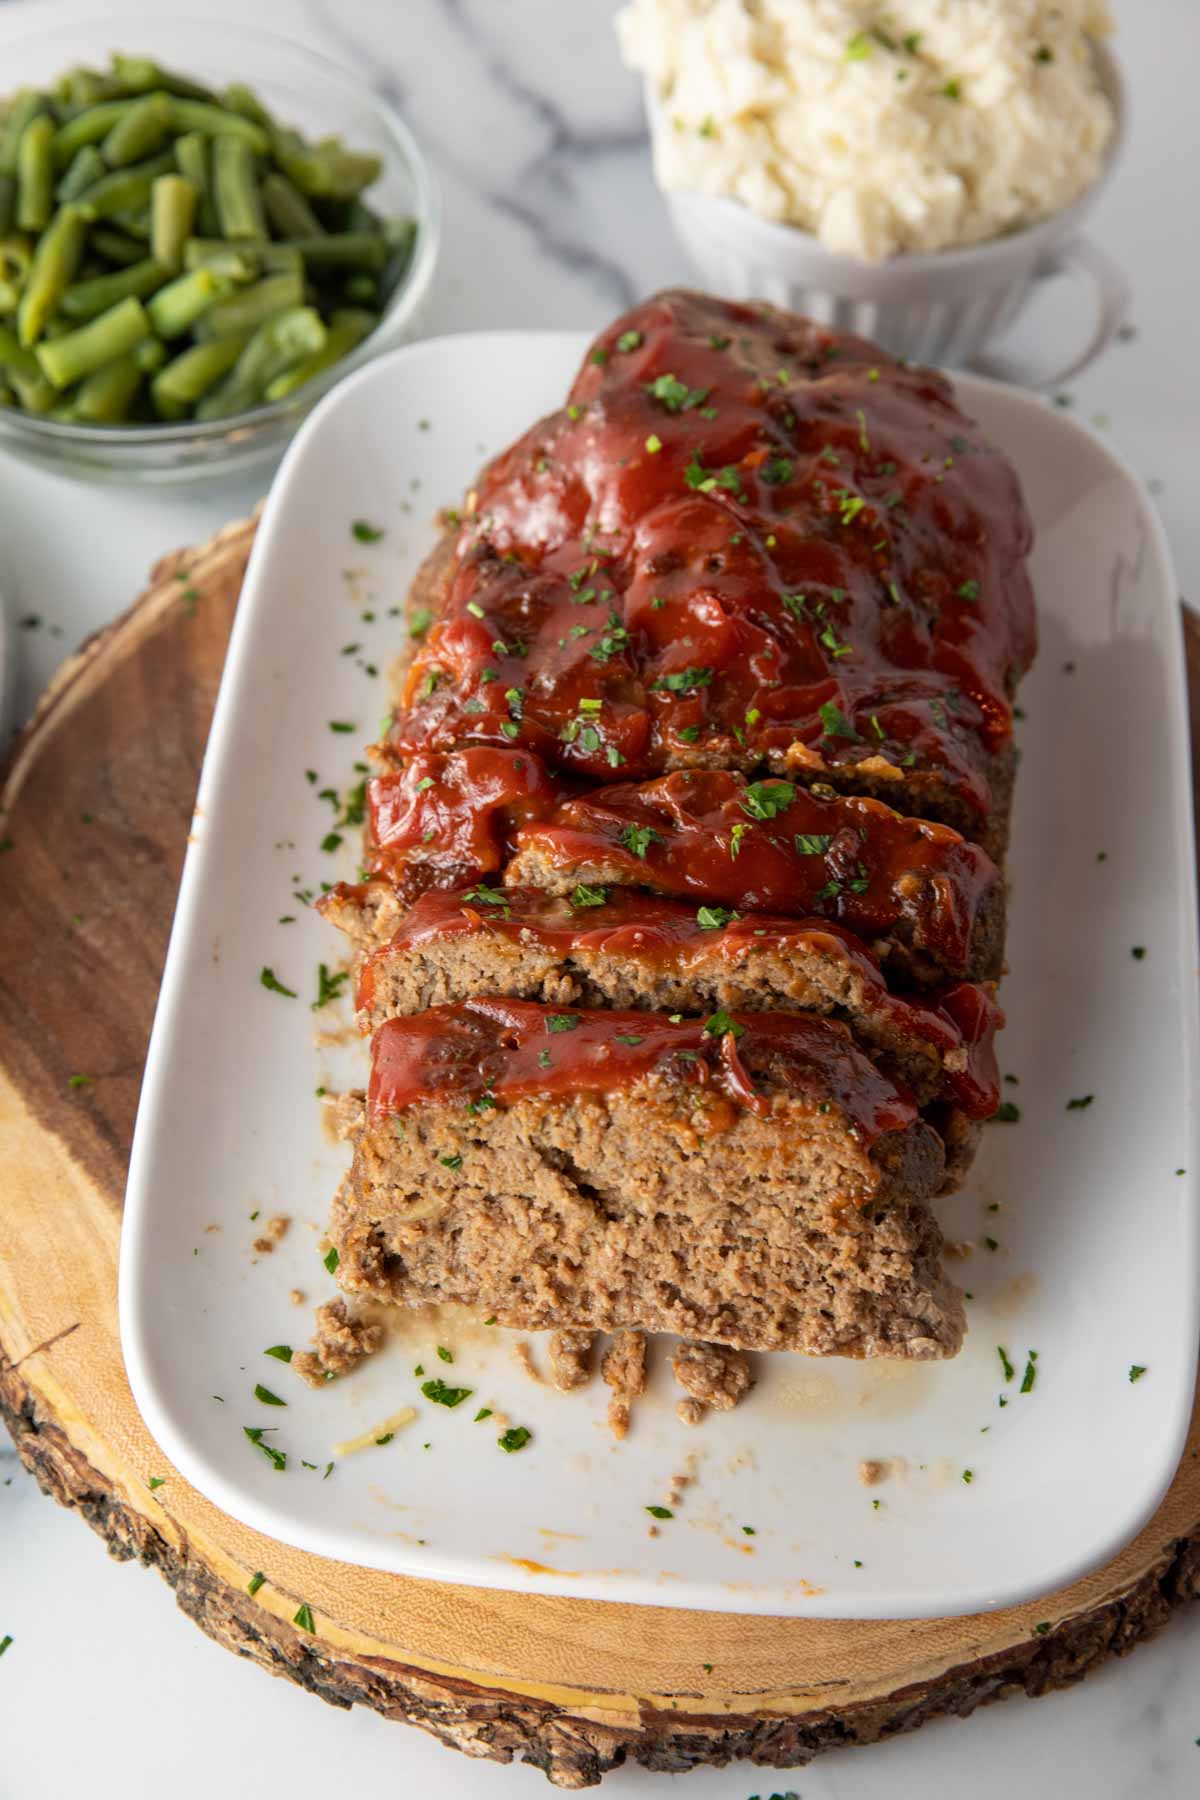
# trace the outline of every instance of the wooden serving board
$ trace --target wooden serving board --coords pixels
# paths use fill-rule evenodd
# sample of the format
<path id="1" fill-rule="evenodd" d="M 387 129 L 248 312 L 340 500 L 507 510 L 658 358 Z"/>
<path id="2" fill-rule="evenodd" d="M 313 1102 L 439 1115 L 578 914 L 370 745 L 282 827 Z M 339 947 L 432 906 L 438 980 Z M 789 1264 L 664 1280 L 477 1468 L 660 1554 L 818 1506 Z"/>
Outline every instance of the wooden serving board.
<path id="1" fill-rule="evenodd" d="M 116 1555 L 157 1565 L 185 1611 L 214 1639 L 341 1707 L 357 1702 L 423 1727 L 473 1756 L 529 1758 L 562 1787 L 586 1787 L 627 1756 L 664 1771 L 741 1757 L 789 1768 L 836 1744 L 868 1742 L 1021 1690 L 1032 1695 L 1063 1686 L 1146 1638 L 1200 1590 L 1200 1409 L 1177 1478 L 1153 1522 L 1109 1565 L 1053 1597 L 991 1615 L 912 1622 L 832 1622 L 712 1615 L 484 1591 L 374 1573 L 290 1550 L 226 1517 L 172 1471 L 135 1410 L 122 1365 L 117 1322 L 117 1260 L 123 1190 L 139 1085 L 203 750 L 228 634 L 255 526 L 231 525 L 201 550 L 168 557 L 130 613 L 85 645 L 57 676 L 9 761 L 0 825 L 3 953 L 0 969 L 0 1413 L 42 1489 L 84 1516 Z M 1187 620 L 1194 744 L 1200 741 L 1200 626 Z M 313 1634 L 291 1623 L 302 1604 L 312 1608 Z M 256 1570 L 267 1578 L 252 1597 L 246 1589 Z"/>

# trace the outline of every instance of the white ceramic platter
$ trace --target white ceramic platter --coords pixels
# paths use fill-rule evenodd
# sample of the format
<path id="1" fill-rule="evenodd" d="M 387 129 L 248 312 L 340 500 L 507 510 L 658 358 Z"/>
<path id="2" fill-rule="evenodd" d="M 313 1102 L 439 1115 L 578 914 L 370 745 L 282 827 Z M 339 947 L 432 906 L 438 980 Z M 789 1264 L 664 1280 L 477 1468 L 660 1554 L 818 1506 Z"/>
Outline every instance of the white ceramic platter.
<path id="1" fill-rule="evenodd" d="M 334 814 L 321 789 L 346 790 L 384 707 L 384 667 L 400 641 L 399 607 L 442 504 L 455 504 L 484 458 L 560 402 L 584 345 L 575 334 L 462 335 L 401 350 L 338 386 L 301 431 L 273 488 L 244 588 L 211 737 L 144 1085 L 129 1184 L 121 1269 L 123 1344 L 135 1397 L 163 1450 L 194 1485 L 242 1521 L 297 1546 L 352 1563 L 470 1584 L 699 1608 L 836 1617 L 928 1616 L 1001 1606 L 1056 1588 L 1115 1552 L 1148 1519 L 1181 1453 L 1196 1371 L 1196 925 L 1178 601 L 1158 523 L 1136 481 L 1092 433 L 1028 395 L 963 377 L 962 404 L 1017 464 L 1035 517 L 1043 650 L 1023 693 L 1003 1064 L 1020 1122 L 989 1125 L 969 1190 L 943 1208 L 947 1235 L 975 1246 L 955 1271 L 971 1294 L 968 1347 L 949 1365 L 837 1364 L 786 1356 L 761 1358 L 751 1400 L 690 1430 L 679 1422 L 664 1345 L 629 1439 L 610 1439 L 601 1382 L 567 1396 L 535 1383 L 517 1364 L 514 1334 L 415 1316 L 384 1352 L 349 1378 L 312 1393 L 265 1348 L 308 1341 L 312 1304 L 336 1292 L 317 1245 L 345 1151 L 330 1141 L 314 1090 L 363 1083 L 365 1047 L 314 1039 L 349 1022 L 348 1002 L 314 1013 L 318 962 L 336 963 L 342 942 L 296 895 L 355 871 L 357 832 L 323 852 Z M 332 1449 L 414 1403 L 419 1414 L 389 1442 L 337 1460 Z M 416 1364 L 473 1390 L 454 1411 L 423 1401 Z M 668 1521 L 648 1515 L 691 1455 L 696 1475 Z M 252 1242 L 276 1212 L 293 1222 L 273 1254 L 255 1256 Z M 518 1454 L 497 1446 L 496 1411 L 534 1434 Z M 243 1431 L 267 1426 L 289 1465 L 278 1473 Z M 859 1482 L 864 1459 L 889 1465 L 878 1486 Z M 378 542 L 357 541 L 353 520 L 383 528 Z M 298 998 L 263 988 L 264 965 Z M 287 1408 L 254 1399 L 260 1382 Z M 1033 1351 L 1036 1381 L 1019 1392 Z M 1004 1382 L 999 1345 L 1017 1372 Z"/>

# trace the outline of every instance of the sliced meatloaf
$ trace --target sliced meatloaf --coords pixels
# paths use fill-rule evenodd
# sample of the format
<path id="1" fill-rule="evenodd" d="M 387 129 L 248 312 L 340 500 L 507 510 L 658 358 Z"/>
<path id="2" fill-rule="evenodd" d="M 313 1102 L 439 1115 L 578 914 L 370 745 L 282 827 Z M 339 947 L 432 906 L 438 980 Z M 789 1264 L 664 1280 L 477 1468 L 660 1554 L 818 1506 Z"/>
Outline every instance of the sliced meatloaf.
<path id="1" fill-rule="evenodd" d="M 399 756 L 472 742 L 523 746 L 591 780 L 644 779 L 679 767 L 766 769 L 886 798 L 906 811 L 947 821 L 999 854 L 1005 841 L 1012 774 L 1012 695 L 1036 645 L 1026 557 L 1032 533 L 1013 472 L 955 407 L 950 385 L 940 374 L 896 364 L 872 346 L 766 307 L 673 291 L 645 303 L 599 336 L 561 411 L 542 421 L 485 469 L 461 516 L 419 579 L 414 598 L 425 632 L 399 683 L 392 746 Z"/>
<path id="2" fill-rule="evenodd" d="M 560 1011 L 525 1001 L 480 999 L 386 1022 L 374 1038 L 370 1092 L 350 1118 L 354 1163 L 335 1201 L 330 1229 L 343 1287 L 406 1306 L 451 1300 L 484 1309 L 502 1324 L 525 1329 L 651 1329 L 746 1348 L 925 1358 L 953 1355 L 965 1329 L 960 1295 L 940 1271 L 941 1234 L 925 1202 L 944 1177 L 942 1142 L 917 1111 L 830 1020 L 781 1014 L 721 1013 L 705 1022 L 630 1011 Z"/>
<path id="3" fill-rule="evenodd" d="M 427 893 L 406 912 L 388 882 L 337 887 L 321 904 L 322 912 L 351 936 L 360 952 L 355 995 L 361 1029 L 371 1032 L 387 1020 L 483 993 L 585 1007 L 606 1006 L 706 1015 L 721 1009 L 810 1011 L 842 1020 L 891 1077 L 901 1082 L 922 1105 L 945 1100 L 974 1118 L 989 1117 L 998 1104 L 999 1089 L 993 1042 L 1001 1014 L 988 990 L 965 982 L 919 996 L 891 993 L 876 961 L 849 932 L 823 921 L 799 921 L 772 915 L 736 915 L 719 906 L 693 906 L 627 889 L 578 886 L 569 897 L 481 883 L 467 890 Z"/>

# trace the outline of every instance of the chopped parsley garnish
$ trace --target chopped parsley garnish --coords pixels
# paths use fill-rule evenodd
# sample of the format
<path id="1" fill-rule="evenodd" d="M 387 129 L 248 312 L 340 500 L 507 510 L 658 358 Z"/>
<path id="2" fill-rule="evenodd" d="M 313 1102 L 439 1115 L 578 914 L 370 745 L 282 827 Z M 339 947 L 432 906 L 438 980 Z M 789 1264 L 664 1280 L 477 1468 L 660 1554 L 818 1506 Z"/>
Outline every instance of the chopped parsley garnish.
<path id="1" fill-rule="evenodd" d="M 785 610 L 797 619 L 801 619 L 805 616 L 806 596 L 802 594 L 784 594 L 782 598 L 782 604 Z"/>
<path id="2" fill-rule="evenodd" d="M 606 905 L 608 898 L 607 890 L 602 887 L 593 887 L 578 883 L 569 897 L 569 903 L 573 909 L 579 910 Z"/>
<path id="3" fill-rule="evenodd" d="M 836 703 L 831 701 L 822 704 L 818 710 L 824 734 L 828 737 L 842 737 L 859 742 L 860 735 Z"/>
<path id="4" fill-rule="evenodd" d="M 956 590 L 957 597 L 973 602 L 979 598 L 980 588 L 978 581 L 971 579 L 963 582 Z"/>
<path id="5" fill-rule="evenodd" d="M 1034 54 L 1034 61 L 1040 64 L 1048 64 L 1054 62 L 1054 52 L 1047 46 L 1043 45 L 1038 47 Z"/>
<path id="6" fill-rule="evenodd" d="M 768 485 L 783 485 L 790 481 L 793 475 L 793 463 L 788 457 L 776 456 L 764 463 L 759 471 L 760 479 Z"/>
<path id="7" fill-rule="evenodd" d="M 711 684 L 714 670 L 708 666 L 689 666 L 683 670 L 674 672 L 657 679 L 652 685 L 653 691 L 667 691 L 677 695 L 686 695 Z"/>
<path id="8" fill-rule="evenodd" d="M 347 971 L 331 972 L 323 962 L 319 964 L 317 999 L 312 1004 L 312 1010 L 319 1010 L 340 996 L 345 984 L 349 978 Z"/>
<path id="9" fill-rule="evenodd" d="M 255 1384 L 254 1395 L 262 1404 L 274 1406 L 283 1406 L 287 1403 L 261 1384 Z"/>
<path id="10" fill-rule="evenodd" d="M 432 1403 L 454 1408 L 461 1404 L 473 1392 L 470 1388 L 449 1386 L 439 1378 L 433 1378 L 422 1383 L 421 1392 Z"/>
<path id="11" fill-rule="evenodd" d="M 819 641 L 831 654 L 835 660 L 851 653 L 852 646 L 839 638 L 836 629 L 831 623 L 827 623 L 819 634 Z"/>
<path id="12" fill-rule="evenodd" d="M 384 535 L 383 529 L 374 526 L 362 519 L 352 522 L 352 535 L 360 543 L 374 543 L 380 540 Z"/>
<path id="13" fill-rule="evenodd" d="M 298 997 L 296 991 L 289 988 L 279 981 L 270 967 L 264 965 L 260 973 L 260 982 L 263 987 L 270 991 L 292 998 Z"/>
<path id="14" fill-rule="evenodd" d="M 1128 1378 L 1130 1383 L 1134 1383 L 1144 1376 L 1147 1371 L 1148 1366 L 1133 1364 L 1130 1366 Z"/>
<path id="15" fill-rule="evenodd" d="M 547 1014 L 544 1023 L 547 1033 L 561 1033 L 576 1029 L 582 1022 L 581 1015 L 575 1014 Z"/>
<path id="16" fill-rule="evenodd" d="M 706 1034 L 715 1037 L 731 1035 L 736 1039 L 742 1036 L 745 1028 L 736 1021 L 724 1009 L 720 1009 L 706 1020 L 703 1027 Z"/>
<path id="17" fill-rule="evenodd" d="M 870 35 L 865 30 L 856 33 L 848 40 L 844 56 L 845 60 L 849 62 L 864 60 L 871 55 L 872 43 Z"/>
<path id="18" fill-rule="evenodd" d="M 961 99 L 961 84 L 956 78 L 947 81 L 939 91 L 942 96 L 952 100 L 957 101 Z"/>
<path id="19" fill-rule="evenodd" d="M 673 1511 L 665 1506 L 657 1505 L 646 1505 L 645 1510 L 656 1519 L 672 1519 L 674 1515 Z"/>
<path id="20" fill-rule="evenodd" d="M 293 1619 L 292 1623 L 309 1634 L 315 1634 L 315 1626 L 311 1607 L 306 1603 L 301 1605 Z"/>
<path id="21" fill-rule="evenodd" d="M 966 1484 L 972 1484 L 974 1477 L 974 1472 L 970 1469 L 964 1469 L 962 1472 L 962 1481 Z"/>
<path id="22" fill-rule="evenodd" d="M 452 1363 L 454 1360 L 452 1352 L 446 1347 L 437 1345 L 436 1350 L 439 1359 L 447 1363 Z"/>
<path id="23" fill-rule="evenodd" d="M 634 1047 L 638 1046 L 644 1042 L 643 1037 L 632 1034 L 616 1034 L 615 1041 L 630 1047 Z"/>
<path id="24" fill-rule="evenodd" d="M 551 1052 L 547 1049 L 543 1049 L 539 1054 L 538 1060 L 540 1068 L 548 1068 L 551 1064 Z"/>
<path id="25" fill-rule="evenodd" d="M 591 351 L 589 360 L 593 365 L 602 366 L 606 365 L 609 360 L 609 352 L 600 346 Z"/>
<path id="26" fill-rule="evenodd" d="M 997 1353 L 1000 1360 L 1005 1381 L 1009 1382 L 1015 1377 L 1015 1368 L 1003 1346 L 997 1346 Z"/>
<path id="27" fill-rule="evenodd" d="M 726 465 L 718 470 L 709 470 L 704 467 L 694 452 L 684 471 L 685 480 L 690 488 L 709 494 L 719 488 L 733 493 L 736 498 L 745 499 L 739 470 L 735 464 Z"/>
<path id="28" fill-rule="evenodd" d="M 153 1491 L 165 1484 L 167 1478 L 159 1477 L 150 1477 L 148 1483 L 149 1490 Z"/>
<path id="29" fill-rule="evenodd" d="M 702 930 L 714 930 L 723 928 L 740 917 L 738 912 L 718 906 L 700 906 L 697 912 L 697 922 Z"/>
<path id="30" fill-rule="evenodd" d="M 507 904 L 507 895 L 502 891 L 481 884 L 467 891 L 462 895 L 464 900 L 477 902 L 484 905 L 503 906 Z"/>
<path id="31" fill-rule="evenodd" d="M 740 852 L 742 838 L 751 830 L 752 826 L 744 822 L 739 821 L 732 826 L 729 849 L 731 858 L 736 859 Z"/>
<path id="32" fill-rule="evenodd" d="M 629 824 L 620 834 L 619 843 L 640 859 L 644 860 L 651 842 L 663 842 L 661 834 L 651 827 Z"/>
<path id="33" fill-rule="evenodd" d="M 486 1407 L 482 1407 L 478 1411 L 474 1418 L 473 1422 L 477 1423 L 483 1421 L 492 1416 L 493 1409 Z"/>
<path id="34" fill-rule="evenodd" d="M 708 397 L 709 389 L 691 389 L 669 372 L 647 385 L 646 392 L 669 412 L 676 413 L 686 411 L 703 404 Z"/>
<path id="35" fill-rule="evenodd" d="M 270 1461 L 277 1473 L 287 1469 L 287 1455 L 265 1442 L 265 1433 L 267 1428 L 257 1427 L 243 1427 L 244 1433 L 251 1443 Z"/>
<path id="36" fill-rule="evenodd" d="M 848 526 L 865 507 L 866 501 L 862 497 L 851 494 L 847 489 L 840 489 L 835 493 L 838 500 L 841 523 Z"/>
<path id="37" fill-rule="evenodd" d="M 643 334 L 637 330 L 627 330 L 618 338 L 616 346 L 618 352 L 627 353 L 639 348 L 643 342 Z"/>
<path id="38" fill-rule="evenodd" d="M 329 1273 L 334 1273 L 339 1265 L 340 1259 L 340 1253 L 336 1247 L 331 1247 L 322 1260 L 326 1268 Z"/>
<path id="39" fill-rule="evenodd" d="M 1014 1102 L 1006 1101 L 1001 1103 L 992 1117 L 993 1122 L 1015 1123 L 1019 1121 L 1021 1115 L 1019 1107 Z"/>
<path id="40" fill-rule="evenodd" d="M 753 819 L 763 821 L 773 819 L 790 805 L 795 797 L 796 789 L 793 783 L 783 780 L 756 782 L 747 786 L 740 799 L 741 808 Z"/>
<path id="41" fill-rule="evenodd" d="M 247 1586 L 247 1591 L 250 1596 L 255 1595 L 265 1583 L 266 1578 L 263 1572 L 260 1571 L 253 1574 Z"/>
<path id="42" fill-rule="evenodd" d="M 645 440 L 645 448 L 648 454 L 654 455 L 660 453 L 663 447 L 662 440 L 655 434 L 649 434 Z"/>
<path id="43" fill-rule="evenodd" d="M 522 1449 L 530 1441 L 532 1434 L 530 1430 L 522 1425 L 508 1428 L 497 1440 L 498 1444 L 506 1453 L 513 1453 Z"/>
<path id="44" fill-rule="evenodd" d="M 452 1171 L 457 1171 L 461 1169 L 463 1164 L 463 1158 L 461 1153 L 455 1153 L 451 1155 L 438 1157 L 438 1160 L 441 1164 Z"/>
<path id="45" fill-rule="evenodd" d="M 832 834 L 796 834 L 793 841 L 796 850 L 799 855 L 823 855 L 827 852 L 832 841 Z"/>
<path id="46" fill-rule="evenodd" d="M 589 653 L 596 661 L 605 662 L 624 650 L 630 644 L 630 634 L 621 622 L 619 616 L 614 612 L 610 612 L 605 632 L 596 645 L 592 646 Z"/>
<path id="47" fill-rule="evenodd" d="M 1066 1104 L 1066 1110 L 1084 1110 L 1091 1106 L 1094 1100 L 1094 1094 L 1088 1094 L 1083 1096 L 1070 1098 Z"/>
<path id="48" fill-rule="evenodd" d="M 1131 948 L 1131 955 L 1133 959 L 1139 961 L 1144 960 L 1147 953 L 1144 946 L 1137 945 Z"/>
<path id="49" fill-rule="evenodd" d="M 264 1354 L 287 1364 L 292 1361 L 293 1352 L 291 1346 L 280 1344 L 265 1349 Z"/>
<path id="50" fill-rule="evenodd" d="M 1022 1395 L 1033 1391 L 1036 1379 L 1037 1352 L 1030 1351 L 1027 1358 L 1027 1362 L 1019 1391 Z"/>

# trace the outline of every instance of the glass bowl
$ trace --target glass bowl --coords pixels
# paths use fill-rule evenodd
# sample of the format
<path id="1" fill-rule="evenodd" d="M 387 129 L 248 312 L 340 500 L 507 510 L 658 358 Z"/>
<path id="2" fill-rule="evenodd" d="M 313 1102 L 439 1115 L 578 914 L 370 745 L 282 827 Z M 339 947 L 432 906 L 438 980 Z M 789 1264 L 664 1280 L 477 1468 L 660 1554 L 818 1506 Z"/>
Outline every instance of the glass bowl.
<path id="1" fill-rule="evenodd" d="M 286 38 L 240 27 L 223 30 L 219 22 L 121 14 L 74 22 L 6 44 L 1 81 L 5 95 L 24 85 L 46 86 L 75 64 L 105 66 L 112 51 L 140 54 L 220 88 L 237 81 L 252 87 L 272 114 L 311 138 L 337 133 L 352 150 L 379 155 L 383 171 L 368 191 L 369 202 L 382 214 L 411 216 L 418 226 L 412 257 L 375 330 L 340 362 L 285 399 L 222 420 L 116 426 L 89 426 L 51 420 L 0 406 L 0 448 L 68 473 L 109 480 L 175 481 L 221 475 L 279 452 L 309 410 L 337 381 L 373 357 L 419 335 L 440 244 L 440 198 L 433 173 L 401 117 L 367 87 L 365 78 Z"/>

